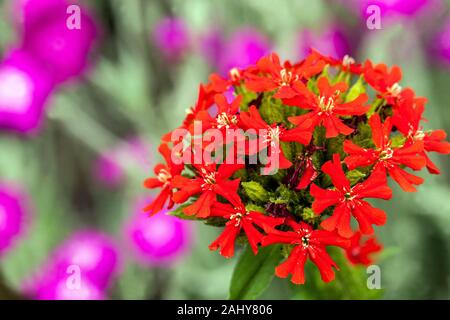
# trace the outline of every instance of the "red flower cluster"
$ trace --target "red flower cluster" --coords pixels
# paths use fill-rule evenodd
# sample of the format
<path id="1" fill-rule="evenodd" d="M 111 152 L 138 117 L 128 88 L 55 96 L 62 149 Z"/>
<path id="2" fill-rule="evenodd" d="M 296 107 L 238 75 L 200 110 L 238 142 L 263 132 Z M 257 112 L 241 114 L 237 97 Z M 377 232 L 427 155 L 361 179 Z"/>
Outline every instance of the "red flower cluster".
<path id="1" fill-rule="evenodd" d="M 366 199 L 373 198 L 388 200 L 393 196 L 387 178 L 391 177 L 406 192 L 416 191 L 416 186 L 423 183 L 423 179 L 408 172 L 408 168 L 417 171 L 426 166 L 430 173 L 437 174 L 439 170 L 429 157 L 428 152 L 450 153 L 450 145 L 443 130 L 424 130 L 421 125 L 426 99 L 415 96 L 413 90 L 400 87 L 401 71 L 396 65 L 390 69 L 384 64 L 374 65 L 369 61 L 358 65 L 349 56 L 340 61 L 313 51 L 306 59 L 294 64 L 286 62 L 282 64 L 276 53 L 264 57 L 255 65 L 243 70 L 232 69 L 228 78 L 212 75 L 208 84 L 200 86 L 197 103 L 190 110 L 181 127 L 185 133 L 173 139 L 175 131 L 165 135 L 159 149 L 166 162 L 155 167 L 156 177 L 145 180 L 145 188 L 160 188 L 160 193 L 145 210 L 151 215 L 158 213 L 166 203 L 170 209 L 176 202 L 179 206 L 173 214 L 192 219 L 208 220 L 225 227 L 222 233 L 210 246 L 211 251 L 220 249 L 220 254 L 228 258 L 234 255 L 235 242 L 239 238 L 246 239 L 254 253 L 258 254 L 258 245 L 283 244 L 290 253 L 274 272 L 280 277 L 292 276 L 291 281 L 298 284 L 305 282 L 304 267 L 309 258 L 318 268 L 324 282 L 333 281 L 336 265 L 326 250 L 327 245 L 344 248 L 349 261 L 353 264 L 369 265 L 372 261 L 370 255 L 383 249 L 373 236 L 375 226 L 386 224 L 387 216 L 383 210 L 373 207 Z M 235 141 L 219 139 L 218 148 L 199 146 L 205 141 L 209 130 L 225 135 L 238 130 Z M 248 163 L 249 159 L 262 151 L 276 156 L 273 160 Z M 207 150 L 212 151 L 212 156 L 200 158 L 200 163 L 189 163 L 184 160 Z M 213 160 L 221 151 L 226 153 L 226 164 Z M 375 101 L 369 102 L 369 89 L 374 91 Z M 352 230 L 351 218 L 357 221 L 358 230 Z M 313 217 L 304 214 L 298 208 L 315 213 Z M 236 146 L 240 141 L 246 145 L 242 150 Z M 201 123 L 201 131 L 196 133 L 196 123 Z M 329 68 L 337 68 L 336 72 L 330 75 Z M 279 170 L 272 171 L 275 161 Z M 360 80 L 352 82 L 352 76 Z M 362 243 L 363 236 L 369 238 Z"/>

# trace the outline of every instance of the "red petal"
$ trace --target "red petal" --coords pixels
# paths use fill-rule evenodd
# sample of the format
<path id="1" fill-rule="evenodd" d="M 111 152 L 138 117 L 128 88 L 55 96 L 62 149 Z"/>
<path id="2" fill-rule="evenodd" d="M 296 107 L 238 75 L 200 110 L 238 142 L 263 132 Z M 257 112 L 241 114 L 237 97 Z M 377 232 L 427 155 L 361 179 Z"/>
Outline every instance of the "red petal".
<path id="1" fill-rule="evenodd" d="M 309 257 L 318 268 L 321 275 L 322 280 L 325 282 L 329 282 L 334 280 L 335 276 L 334 272 L 333 267 L 337 269 L 337 265 L 335 263 L 331 258 L 323 247 L 317 246 L 309 246 L 308 249 Z"/>
<path id="2" fill-rule="evenodd" d="M 287 260 L 275 268 L 275 274 L 281 278 L 286 278 L 289 274 L 293 274 L 292 275 L 291 281 L 296 284 L 303 284 L 305 281 L 304 271 L 304 267 L 307 257 L 307 252 L 300 247 L 302 246 L 296 246 L 291 252 Z"/>
<path id="3" fill-rule="evenodd" d="M 341 197 L 341 193 L 337 191 L 333 190 L 326 190 L 321 188 L 314 184 L 312 184 L 310 190 L 311 195 L 315 198 L 312 207 L 313 211 L 317 214 L 321 214 L 325 209 L 331 206 L 335 205 L 340 202 Z"/>
<path id="4" fill-rule="evenodd" d="M 247 220 L 248 219 L 243 219 L 241 223 L 251 248 L 255 255 L 257 254 L 258 250 L 258 244 L 262 242 L 263 236 L 253 225 L 252 222 Z"/>
<path id="5" fill-rule="evenodd" d="M 204 191 L 196 201 L 191 205 L 184 208 L 183 211 L 186 215 L 195 215 L 199 218 L 206 218 L 210 216 L 210 209 L 213 204 L 216 200 L 216 196 L 214 192 L 210 191 Z"/>
<path id="6" fill-rule="evenodd" d="M 234 254 L 234 250 L 235 242 L 236 238 L 240 231 L 240 228 L 235 226 L 235 222 L 233 221 L 228 222 L 220 236 L 212 243 L 210 244 L 209 249 L 212 250 L 216 250 L 221 247 L 220 254 L 226 258 L 231 258 Z"/>
<path id="7" fill-rule="evenodd" d="M 321 227 L 328 231 L 332 231 L 337 230 L 339 235 L 345 238 L 350 238 L 353 234 L 351 227 L 351 212 L 346 203 L 343 203 L 335 208 L 334 212 L 333 212 L 332 216 L 326 219 L 321 223 Z"/>
<path id="8" fill-rule="evenodd" d="M 354 100 L 350 102 L 338 105 L 337 104 L 333 110 L 334 113 L 341 115 L 362 115 L 366 113 L 370 108 L 370 106 L 364 106 L 363 104 L 368 100 L 368 96 L 366 94 L 362 94 Z"/>
<path id="9" fill-rule="evenodd" d="M 309 243 L 311 244 L 327 246 L 329 245 L 338 246 L 344 248 L 346 248 L 350 246 L 350 240 L 343 238 L 339 236 L 335 233 L 324 230 L 314 230 L 311 236 Z"/>
<path id="10" fill-rule="evenodd" d="M 350 155 L 343 159 L 350 171 L 358 167 L 365 167 L 370 165 L 374 163 L 379 159 L 375 152 L 371 149 L 366 149 L 359 146 L 355 144 L 349 140 L 344 140 L 344 152 Z"/>
<path id="11" fill-rule="evenodd" d="M 158 188 L 156 187 L 160 187 L 164 184 L 156 178 L 149 178 L 144 181 L 144 187 L 149 189 Z"/>
<path id="12" fill-rule="evenodd" d="M 415 187 L 412 185 L 418 185 L 422 184 L 424 180 L 421 178 L 417 176 L 411 174 L 405 171 L 397 166 L 392 166 L 394 167 L 388 168 L 389 176 L 390 174 L 391 178 L 395 180 L 404 191 L 409 192 L 413 192 L 417 191 Z"/>
<path id="13" fill-rule="evenodd" d="M 327 161 L 322 167 L 322 171 L 330 176 L 334 186 L 339 190 L 343 192 L 347 192 L 350 191 L 350 182 L 346 177 L 343 170 L 340 162 L 340 158 L 339 154 L 333 154 L 333 160 Z"/>
<path id="14" fill-rule="evenodd" d="M 353 214 L 359 225 L 362 234 L 369 235 L 373 233 L 372 225 L 374 224 L 378 226 L 381 226 L 385 224 L 387 219 L 386 213 L 382 210 L 377 208 L 372 207 L 369 203 L 365 201 L 361 201 L 360 205 L 355 206 L 353 210 Z"/>
<path id="15" fill-rule="evenodd" d="M 163 207 L 167 200 L 170 196 L 171 195 L 171 191 L 168 187 L 164 187 L 161 191 L 157 197 L 156 197 L 152 203 L 143 209 L 144 212 L 147 212 L 152 216 L 162 210 Z"/>
<path id="16" fill-rule="evenodd" d="M 371 174 L 364 182 L 358 184 L 352 188 L 353 194 L 357 195 L 358 198 L 376 198 L 388 200 L 392 197 L 392 191 L 387 185 L 387 181 L 386 172 L 382 167 L 377 167 Z"/>

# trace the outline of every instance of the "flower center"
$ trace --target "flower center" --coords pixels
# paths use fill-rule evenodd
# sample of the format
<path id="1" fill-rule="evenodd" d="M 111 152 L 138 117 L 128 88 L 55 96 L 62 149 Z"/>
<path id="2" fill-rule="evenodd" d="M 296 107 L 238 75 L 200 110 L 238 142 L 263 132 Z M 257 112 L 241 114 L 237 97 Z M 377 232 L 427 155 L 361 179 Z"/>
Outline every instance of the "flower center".
<path id="1" fill-rule="evenodd" d="M 224 112 L 217 115 L 216 119 L 217 125 L 217 126 L 219 129 L 223 127 L 229 128 L 230 125 L 234 125 L 237 123 L 237 119 L 236 115 L 230 115 Z"/>
<path id="2" fill-rule="evenodd" d="M 208 172 L 204 169 L 203 168 L 201 169 L 204 183 L 202 184 L 202 188 L 205 189 L 205 188 L 209 188 L 216 183 L 216 178 L 217 172 Z"/>
<path id="3" fill-rule="evenodd" d="M 233 208 L 237 211 L 232 215 L 230 217 L 230 221 L 233 220 L 235 220 L 235 227 L 237 227 L 239 226 L 241 222 L 243 217 L 248 214 L 248 213 L 249 212 L 242 208 Z"/>
<path id="4" fill-rule="evenodd" d="M 419 140 L 419 141 L 424 139 L 425 135 L 425 133 L 423 131 L 419 130 L 417 130 L 413 136 L 414 141 L 415 140 Z"/>
<path id="5" fill-rule="evenodd" d="M 170 173 L 165 169 L 161 169 L 158 174 L 157 177 L 157 178 L 161 183 L 165 184 L 169 182 L 169 181 L 172 177 Z"/>
<path id="6" fill-rule="evenodd" d="M 346 54 L 343 58 L 342 63 L 343 66 L 348 66 L 354 64 L 355 64 L 356 61 L 351 56 L 347 55 Z"/>
<path id="7" fill-rule="evenodd" d="M 302 237 L 301 238 L 303 248 L 307 248 L 309 245 L 310 237 L 309 233 L 308 235 L 306 235 Z"/>
<path id="8" fill-rule="evenodd" d="M 264 139 L 264 142 L 270 142 L 270 143 L 272 147 L 276 147 L 279 143 L 279 139 L 281 132 L 281 131 L 279 126 L 275 126 L 277 127 L 269 128 L 268 131 L 265 141 Z"/>
<path id="9" fill-rule="evenodd" d="M 292 72 L 285 70 L 287 69 L 282 69 L 280 72 L 280 79 L 281 77 L 280 85 L 283 86 L 288 86 L 290 85 L 292 81 L 294 81 L 298 79 L 298 75 L 297 75 L 294 77 L 292 73 Z"/>
<path id="10" fill-rule="evenodd" d="M 394 150 L 390 148 L 386 148 L 380 152 L 379 157 L 382 160 L 388 160 L 392 158 L 393 156 Z"/>
<path id="11" fill-rule="evenodd" d="M 234 83 L 240 79 L 240 73 L 238 68 L 234 67 L 235 68 L 232 68 L 229 72 L 230 77 Z"/>
<path id="12" fill-rule="evenodd" d="M 335 104 L 333 98 L 329 97 L 326 101 L 324 96 L 321 96 L 319 100 L 319 108 L 325 113 L 330 113 L 333 109 L 335 106 Z"/>
<path id="13" fill-rule="evenodd" d="M 402 89 L 402 88 L 398 83 L 394 83 L 387 91 L 393 96 L 397 96 L 401 93 Z"/>
<path id="14" fill-rule="evenodd" d="M 351 192 L 347 192 L 344 196 L 346 201 L 350 201 L 354 200 L 355 196 L 354 195 L 353 196 Z"/>

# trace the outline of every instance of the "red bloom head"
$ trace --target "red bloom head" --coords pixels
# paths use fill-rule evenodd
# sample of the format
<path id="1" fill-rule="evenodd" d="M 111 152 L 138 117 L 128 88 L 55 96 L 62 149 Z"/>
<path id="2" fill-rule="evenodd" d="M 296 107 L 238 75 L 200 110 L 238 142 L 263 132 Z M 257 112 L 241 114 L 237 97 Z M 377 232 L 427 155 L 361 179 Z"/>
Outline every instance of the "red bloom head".
<path id="1" fill-rule="evenodd" d="M 175 202 L 180 205 L 173 214 L 183 218 L 204 221 L 224 228 L 221 234 L 208 246 L 212 250 L 220 250 L 220 254 L 227 258 L 233 257 L 236 243 L 246 243 L 254 254 L 259 254 L 259 246 L 279 245 L 288 258 L 274 269 L 277 276 L 285 278 L 291 275 L 292 283 L 301 284 L 305 282 L 304 265 L 309 258 L 318 268 L 324 282 L 333 281 L 337 267 L 333 259 L 337 253 L 325 250 L 329 246 L 343 247 L 351 264 L 372 264 L 373 254 L 380 251 L 382 247 L 374 238 L 374 226 L 382 227 L 387 222 L 387 213 L 369 203 L 371 198 L 389 200 L 392 192 L 387 184 L 390 177 L 405 191 L 416 191 L 415 186 L 423 183 L 423 179 L 406 170 L 418 171 L 426 166 L 431 173 L 440 172 L 428 157 L 427 152 L 450 153 L 450 145 L 443 130 L 423 130 L 421 122 L 427 99 L 416 97 L 412 89 L 400 87 L 401 71 L 396 65 L 390 68 L 384 64 L 373 65 L 371 60 L 361 64 L 348 57 L 340 60 L 324 56 L 314 50 L 306 59 L 294 63 L 281 61 L 278 55 L 272 54 L 260 59 L 256 65 L 241 69 L 232 69 L 225 79 L 215 74 L 210 76 L 209 83 L 200 86 L 197 102 L 177 131 L 164 136 L 160 150 L 167 162 L 155 167 L 156 177 L 145 180 L 145 187 L 161 189 L 160 194 L 145 210 L 154 215 L 166 205 L 171 208 Z"/>

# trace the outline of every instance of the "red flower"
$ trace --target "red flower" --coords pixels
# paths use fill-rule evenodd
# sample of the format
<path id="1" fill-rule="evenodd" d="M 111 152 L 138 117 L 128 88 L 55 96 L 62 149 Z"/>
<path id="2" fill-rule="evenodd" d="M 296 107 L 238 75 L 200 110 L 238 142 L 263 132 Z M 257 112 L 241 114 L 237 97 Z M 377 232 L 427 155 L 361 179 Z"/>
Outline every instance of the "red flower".
<path id="1" fill-rule="evenodd" d="M 203 110 L 208 110 L 213 103 L 213 98 L 216 92 L 212 90 L 208 92 L 204 85 L 201 84 L 199 87 L 198 97 L 195 106 L 191 107 L 186 110 L 186 116 L 182 124 L 179 128 L 185 129 L 189 129 L 193 123 L 199 112 Z M 172 131 L 162 136 L 162 142 L 171 142 Z"/>
<path id="2" fill-rule="evenodd" d="M 344 143 L 344 150 L 349 156 L 344 160 L 349 170 L 362 166 L 368 166 L 376 163 L 376 168 L 382 168 L 385 173 L 387 172 L 400 186 L 405 191 L 410 192 L 417 191 L 413 184 L 418 185 L 423 183 L 423 179 L 405 171 L 399 166 L 404 165 L 414 170 L 419 170 L 425 166 L 426 160 L 422 153 L 424 144 L 423 141 L 415 141 L 400 147 L 395 148 L 391 147 L 391 140 L 389 139 L 392 127 L 391 120 L 389 117 L 382 124 L 378 114 L 374 114 L 369 120 L 369 124 L 372 130 L 372 139 L 377 149 L 363 148 L 346 139 Z"/>
<path id="3" fill-rule="evenodd" d="M 263 240 L 263 235 L 258 228 L 262 229 L 263 231 L 268 232 L 284 222 L 284 218 L 276 218 L 268 216 L 256 211 L 247 211 L 239 198 L 232 200 L 233 205 L 216 202 L 211 209 L 211 215 L 222 217 L 229 220 L 220 236 L 209 246 L 210 250 L 217 250 L 221 247 L 220 254 L 228 259 L 234 255 L 235 240 L 243 228 L 249 243 L 255 255 L 257 254 L 258 248 L 258 244 Z"/>
<path id="4" fill-rule="evenodd" d="M 213 98 L 217 106 L 217 116 L 213 118 L 207 110 L 200 111 L 197 115 L 196 120 L 202 121 L 202 126 L 203 132 L 211 128 L 215 128 L 220 129 L 224 132 L 228 129 L 237 129 L 239 120 L 239 110 L 242 98 L 239 94 L 231 104 L 227 101 L 226 97 L 222 94 L 218 94 Z"/>
<path id="5" fill-rule="evenodd" d="M 312 54 L 305 59 L 303 63 L 295 66 L 293 66 L 288 62 L 281 65 L 280 60 L 277 54 L 273 53 L 268 56 L 262 57 L 257 63 L 257 68 L 246 73 L 246 78 L 245 85 L 250 91 L 261 92 L 272 91 L 278 88 L 278 92 L 273 96 L 276 98 L 287 98 L 294 94 L 291 88 L 295 82 L 299 82 L 303 79 L 307 79 L 321 72 L 325 65 L 324 61 L 320 60 L 317 55 Z"/>
<path id="6" fill-rule="evenodd" d="M 437 152 L 443 154 L 450 154 L 450 143 L 446 141 L 446 134 L 444 130 L 434 130 L 424 131 L 420 125 L 425 107 L 426 99 L 424 98 L 416 98 L 413 91 L 410 89 L 405 89 L 402 93 L 394 109 L 394 114 L 392 118 L 393 125 L 398 128 L 401 133 L 407 137 L 406 145 L 410 145 L 417 141 L 423 141 L 424 151 L 422 154 L 426 160 L 426 166 L 429 172 L 433 174 L 439 174 L 440 171 L 427 155 L 425 151 L 430 152 Z"/>
<path id="7" fill-rule="evenodd" d="M 227 91 L 231 86 L 233 81 L 226 79 L 223 78 L 217 74 L 213 73 L 214 74 L 211 74 L 209 78 L 209 82 L 206 86 L 205 88 L 206 92 L 218 93 L 222 93 Z"/>
<path id="8" fill-rule="evenodd" d="M 283 99 L 284 104 L 292 105 L 312 111 L 304 115 L 291 117 L 290 116 L 289 121 L 299 126 L 305 122 L 311 122 L 313 126 L 309 126 L 312 134 L 316 126 L 321 125 L 325 126 L 326 130 L 326 138 L 336 137 L 340 133 L 347 135 L 355 131 L 343 123 L 339 116 L 358 115 L 364 114 L 369 110 L 370 106 L 362 106 L 368 99 L 367 94 L 362 94 L 353 101 L 346 103 L 342 103 L 341 93 L 347 91 L 348 87 L 346 83 L 341 82 L 331 86 L 326 77 L 320 77 L 317 83 L 319 91 L 319 96 L 310 91 L 302 82 L 296 82 L 294 86 L 297 96 L 290 99 Z"/>
<path id="9" fill-rule="evenodd" d="M 296 189 L 300 190 L 305 189 L 309 186 L 311 182 L 315 180 L 318 175 L 317 171 L 314 165 L 310 156 L 303 158 L 302 160 L 300 169 L 302 170 L 301 173 L 301 177 Z"/>
<path id="10" fill-rule="evenodd" d="M 349 247 L 346 250 L 346 255 L 349 261 L 354 265 L 360 264 L 363 265 L 368 266 L 372 264 L 374 260 L 370 256 L 375 253 L 380 252 L 384 247 L 376 241 L 378 240 L 374 237 L 371 237 L 365 240 L 362 239 L 362 235 L 360 232 L 356 232 L 350 239 L 351 243 Z"/>
<path id="11" fill-rule="evenodd" d="M 355 217 L 363 234 L 373 234 L 372 224 L 380 226 L 385 224 L 386 220 L 386 215 L 383 210 L 372 207 L 364 198 L 376 198 L 388 200 L 392 195 L 392 191 L 387 185 L 386 175 L 380 169 L 374 170 L 367 180 L 352 187 L 349 181 L 346 177 L 340 163 L 340 159 L 338 154 L 333 154 L 333 160 L 325 163 L 322 167 L 322 171 L 330 176 L 335 189 L 329 189 L 325 190 L 314 184 L 311 185 L 311 194 L 315 199 L 312 206 L 313 211 L 317 214 L 321 214 L 325 209 L 331 206 L 335 206 L 332 216 L 323 221 L 321 225 L 325 230 L 332 231 L 337 230 L 339 235 L 347 238 L 353 235 L 350 223 L 351 221 L 351 216 Z"/>
<path id="12" fill-rule="evenodd" d="M 383 97 L 387 99 L 390 104 L 393 98 L 396 98 L 401 93 L 402 89 L 398 84 L 402 77 L 402 73 L 400 68 L 395 65 L 389 70 L 385 64 L 379 64 L 374 66 L 370 60 L 367 60 L 364 66 L 364 77 L 368 84 L 372 86 L 375 90 L 379 92 L 381 97 Z"/>
<path id="13" fill-rule="evenodd" d="M 250 154 L 252 154 L 268 148 L 268 153 L 276 152 L 279 156 L 278 159 L 279 163 L 278 168 L 283 169 L 289 168 L 292 164 L 285 156 L 279 144 L 280 141 L 290 142 L 294 141 L 306 145 L 310 142 L 312 135 L 311 123 L 306 121 L 294 129 L 288 130 L 281 126 L 275 124 L 270 126 L 262 118 L 255 106 L 251 106 L 248 112 L 241 112 L 240 119 L 243 128 L 248 129 L 255 129 L 257 134 L 261 140 L 258 146 L 258 150 L 249 149 Z M 267 164 L 266 168 L 270 168 L 271 164 Z"/>
<path id="14" fill-rule="evenodd" d="M 287 223 L 293 230 L 284 232 L 275 229 L 271 230 L 269 234 L 263 238 L 262 243 L 263 246 L 280 243 L 295 245 L 286 261 L 281 264 L 276 268 L 275 272 L 278 277 L 285 278 L 292 273 L 291 281 L 296 284 L 301 284 L 305 283 L 304 267 L 308 258 L 318 267 L 323 281 L 328 282 L 332 281 L 334 277 L 333 267 L 338 269 L 338 267 L 328 254 L 325 247 L 331 245 L 345 248 L 350 244 L 349 240 L 340 237 L 334 233 L 323 230 L 313 230 L 311 226 L 303 222 L 297 223 L 292 220 L 288 220 Z"/>
<path id="15" fill-rule="evenodd" d="M 181 174 L 184 168 L 184 164 L 176 164 L 172 161 L 171 152 L 167 144 L 161 144 L 159 147 L 159 151 L 166 161 L 166 165 L 162 164 L 157 164 L 154 169 L 154 172 L 157 178 L 149 178 L 145 180 L 144 185 L 147 188 L 152 189 L 157 188 L 161 188 L 159 195 L 155 198 L 153 202 L 143 210 L 151 215 L 158 213 L 164 206 L 168 199 L 169 201 L 168 209 L 169 208 L 173 207 L 172 194 L 172 188 L 173 190 L 172 182 L 173 178 Z"/>
<path id="16" fill-rule="evenodd" d="M 318 56 L 327 64 L 328 64 L 334 67 L 339 67 L 343 71 L 358 75 L 362 74 L 364 70 L 363 66 L 360 64 L 355 62 L 355 60 L 351 57 L 347 55 L 344 56 L 342 60 L 339 60 L 332 57 L 323 55 L 320 53 L 315 49 L 310 49 Z"/>
<path id="17" fill-rule="evenodd" d="M 237 196 L 237 190 L 241 179 L 229 180 L 232 175 L 238 170 L 244 167 L 244 165 L 232 164 L 221 164 L 217 170 L 215 164 L 195 166 L 197 172 L 197 177 L 191 179 L 181 176 L 175 177 L 172 182 L 173 187 L 180 189 L 172 195 L 174 203 L 184 203 L 192 196 L 200 194 L 197 200 L 192 204 L 184 208 L 183 212 L 188 215 L 195 215 L 200 218 L 205 218 L 210 216 L 211 212 L 211 207 L 216 201 L 217 195 L 222 196 L 229 201 L 233 201 Z"/>

